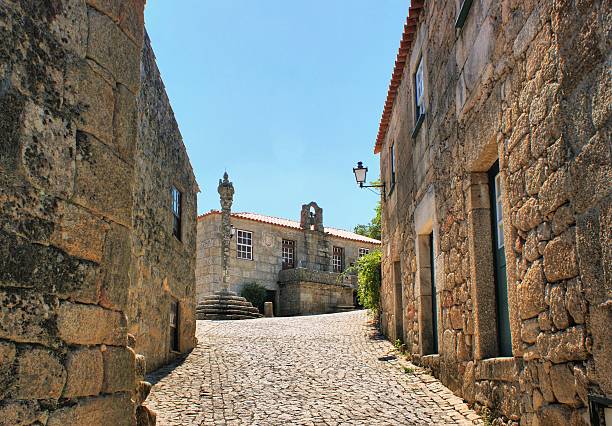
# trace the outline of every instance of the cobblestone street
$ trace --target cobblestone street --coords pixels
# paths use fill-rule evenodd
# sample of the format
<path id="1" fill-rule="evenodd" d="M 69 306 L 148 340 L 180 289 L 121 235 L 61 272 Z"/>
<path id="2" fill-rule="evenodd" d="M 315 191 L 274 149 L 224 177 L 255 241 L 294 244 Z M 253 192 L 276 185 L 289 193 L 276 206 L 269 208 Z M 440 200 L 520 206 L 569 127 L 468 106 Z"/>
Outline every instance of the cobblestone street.
<path id="1" fill-rule="evenodd" d="M 420 371 L 405 370 L 398 360 L 378 360 L 394 351 L 391 343 L 381 338 L 368 322 L 365 310 L 346 313 L 312 316 L 217 322 L 198 321 L 197 336 L 200 343 L 184 361 L 160 369 L 147 378 L 155 385 L 147 401 L 149 406 L 157 412 L 158 425 L 418 425 L 477 424 L 480 420 L 477 415 L 434 378 Z"/>

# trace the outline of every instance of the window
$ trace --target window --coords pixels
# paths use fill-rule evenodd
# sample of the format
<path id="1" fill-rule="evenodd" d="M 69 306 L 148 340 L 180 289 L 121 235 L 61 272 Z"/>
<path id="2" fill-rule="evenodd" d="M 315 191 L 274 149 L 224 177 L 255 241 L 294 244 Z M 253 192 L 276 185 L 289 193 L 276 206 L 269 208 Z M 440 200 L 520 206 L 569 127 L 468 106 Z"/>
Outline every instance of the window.
<path id="1" fill-rule="evenodd" d="M 415 75 L 415 120 L 418 124 L 425 112 L 424 97 L 424 86 L 423 63 L 422 57 L 419 61 Z"/>
<path id="2" fill-rule="evenodd" d="M 332 262 L 333 272 L 339 272 L 339 273 L 343 272 L 344 268 L 344 249 L 341 247 L 337 247 L 333 246 L 333 251 Z"/>
<path id="3" fill-rule="evenodd" d="M 394 340 L 400 339 L 398 340 L 404 341 L 403 321 L 403 290 L 401 278 L 401 263 L 397 260 L 393 265 L 394 293 L 394 305 L 395 333 Z"/>
<path id="4" fill-rule="evenodd" d="M 181 232 L 182 202 L 182 194 L 177 188 L 173 186 L 171 191 L 172 199 L 173 226 L 173 234 L 180 242 L 181 238 Z"/>
<path id="5" fill-rule="evenodd" d="M 459 11 L 455 25 L 455 28 L 461 28 L 463 27 L 466 20 L 473 1 L 474 0 L 463 0 Z"/>
<path id="6" fill-rule="evenodd" d="M 495 275 L 494 277 L 496 309 L 498 356 L 512 356 L 512 346 L 508 302 L 508 291 L 506 265 L 506 261 L 504 247 L 502 201 L 503 191 L 501 179 L 499 171 L 499 162 L 496 162 L 488 172 L 491 209 L 491 218 L 492 244 Z"/>
<path id="7" fill-rule="evenodd" d="M 172 300 L 170 307 L 170 319 L 169 323 L 170 331 L 170 347 L 172 351 L 180 352 L 179 341 L 179 329 L 178 325 L 179 319 L 179 304 L 177 300 Z"/>
<path id="8" fill-rule="evenodd" d="M 359 252 L 358 250 L 359 256 L 357 257 L 361 257 L 369 253 L 369 249 L 367 248 L 359 248 Z"/>
<path id="9" fill-rule="evenodd" d="M 437 290 L 435 276 L 435 261 L 433 231 L 428 235 L 429 255 L 429 264 L 431 288 L 431 323 L 432 327 L 431 334 L 432 341 L 430 346 L 431 350 L 434 354 L 439 352 L 438 343 L 438 323 Z"/>
<path id="10" fill-rule="evenodd" d="M 395 151 L 394 144 L 392 144 L 390 148 L 389 160 L 390 162 L 390 191 L 392 191 L 396 181 L 395 160 Z"/>
<path id="11" fill-rule="evenodd" d="M 502 190 L 500 174 L 497 174 L 494 179 L 495 200 L 496 226 L 496 234 L 497 248 L 501 250 L 504 246 L 503 221 L 502 210 Z"/>
<path id="12" fill-rule="evenodd" d="M 282 269 L 291 269 L 295 267 L 295 241 L 282 239 Z"/>
<path id="13" fill-rule="evenodd" d="M 252 232 L 248 231 L 241 230 L 237 230 L 237 258 L 242 259 L 253 260 L 252 241 Z"/>

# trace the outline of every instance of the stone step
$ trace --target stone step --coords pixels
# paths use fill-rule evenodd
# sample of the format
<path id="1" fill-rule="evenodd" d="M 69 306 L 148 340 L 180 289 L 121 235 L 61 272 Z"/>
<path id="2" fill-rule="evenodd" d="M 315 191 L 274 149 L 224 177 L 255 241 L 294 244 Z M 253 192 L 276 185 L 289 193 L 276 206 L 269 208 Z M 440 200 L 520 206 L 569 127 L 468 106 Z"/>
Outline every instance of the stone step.
<path id="1" fill-rule="evenodd" d="M 262 316 L 259 312 L 260 311 L 244 298 L 237 295 L 236 293 L 228 291 L 221 291 L 212 295 L 206 296 L 197 304 L 196 311 L 196 315 L 198 319 L 212 319 L 216 320 L 239 319 L 247 319 L 258 318 Z"/>
<path id="2" fill-rule="evenodd" d="M 223 315 L 225 314 L 230 315 L 234 314 L 243 315 L 253 315 L 255 316 L 260 315 L 258 311 L 247 310 L 233 309 L 208 309 L 204 310 L 196 311 L 197 314 L 212 315 Z"/>
<path id="3" fill-rule="evenodd" d="M 200 320 L 239 320 L 256 319 L 262 317 L 260 316 L 251 316 L 234 314 L 230 315 L 204 315 L 198 314 L 197 319 Z"/>
<path id="4" fill-rule="evenodd" d="M 211 305 L 209 306 L 200 306 L 196 307 L 196 312 L 214 310 L 236 310 L 248 312 L 259 312 L 258 308 L 251 307 L 232 305 Z"/>
<path id="5" fill-rule="evenodd" d="M 212 309 L 225 310 L 231 309 L 232 310 L 240 310 L 258 312 L 260 311 L 257 308 L 252 306 L 237 305 L 221 304 L 215 305 L 198 305 L 195 310 L 208 310 Z"/>
<path id="6" fill-rule="evenodd" d="M 206 300 L 208 301 L 203 301 L 199 302 L 197 306 L 209 306 L 222 305 L 243 306 L 251 306 L 253 305 L 249 302 L 243 301 L 210 301 Z"/>
<path id="7" fill-rule="evenodd" d="M 204 301 L 212 300 L 210 301 L 219 300 L 230 300 L 239 301 L 243 301 L 247 300 L 242 297 L 238 296 L 232 296 L 214 294 L 214 295 L 207 296 L 202 299 Z"/>

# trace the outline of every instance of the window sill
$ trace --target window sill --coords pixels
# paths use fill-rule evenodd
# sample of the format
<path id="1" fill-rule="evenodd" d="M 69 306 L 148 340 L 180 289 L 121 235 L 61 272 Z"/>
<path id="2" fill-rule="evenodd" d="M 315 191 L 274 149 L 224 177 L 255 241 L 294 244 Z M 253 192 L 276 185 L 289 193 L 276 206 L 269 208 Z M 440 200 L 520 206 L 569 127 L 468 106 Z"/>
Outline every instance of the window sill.
<path id="1" fill-rule="evenodd" d="M 413 138 L 411 139 L 416 139 L 416 137 L 423 123 L 425 115 L 425 113 L 422 113 L 417 120 L 416 124 L 411 136 Z"/>
<path id="2" fill-rule="evenodd" d="M 423 361 L 424 362 L 435 362 L 439 359 L 440 355 L 439 353 L 432 353 L 434 354 L 430 354 L 422 355 L 421 358 Z"/>
<path id="3" fill-rule="evenodd" d="M 463 28 L 464 25 L 470 10 L 473 0 L 464 0 L 460 10 L 455 24 L 455 29 L 459 29 Z"/>

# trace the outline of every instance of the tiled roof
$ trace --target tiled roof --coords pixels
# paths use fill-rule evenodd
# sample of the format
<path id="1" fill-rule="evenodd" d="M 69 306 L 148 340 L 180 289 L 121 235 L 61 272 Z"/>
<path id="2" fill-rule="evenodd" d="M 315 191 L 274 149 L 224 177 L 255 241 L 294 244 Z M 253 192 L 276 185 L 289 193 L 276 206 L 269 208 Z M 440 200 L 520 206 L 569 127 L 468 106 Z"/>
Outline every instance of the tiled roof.
<path id="1" fill-rule="evenodd" d="M 404 72 L 405 65 L 411 51 L 412 44 L 416 37 L 417 27 L 420 13 L 423 11 L 425 0 L 411 0 L 408 15 L 396 60 L 384 107 L 374 150 L 375 154 L 379 153 L 390 124 L 391 115 L 398 89 L 401 84 Z"/>
<path id="2" fill-rule="evenodd" d="M 232 217 L 250 220 L 295 229 L 302 229 L 299 222 L 287 219 L 247 212 L 238 212 L 230 214 Z M 329 227 L 325 227 L 325 232 L 333 236 L 345 239 L 374 244 L 379 244 L 382 243 L 378 240 L 367 237 L 348 231 Z M 199 219 L 212 214 L 221 214 L 220 210 L 212 210 L 198 217 Z"/>

